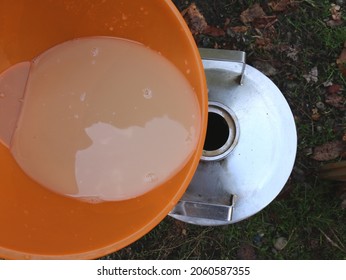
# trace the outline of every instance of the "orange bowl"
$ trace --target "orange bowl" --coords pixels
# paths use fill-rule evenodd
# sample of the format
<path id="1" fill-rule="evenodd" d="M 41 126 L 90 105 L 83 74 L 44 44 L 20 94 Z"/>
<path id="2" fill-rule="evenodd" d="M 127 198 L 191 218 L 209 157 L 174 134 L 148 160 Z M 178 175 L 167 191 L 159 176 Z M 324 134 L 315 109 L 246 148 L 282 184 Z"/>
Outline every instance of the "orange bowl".
<path id="1" fill-rule="evenodd" d="M 121 249 L 143 236 L 160 222 L 176 204 L 185 191 L 196 170 L 202 152 L 207 120 L 208 102 L 206 82 L 203 67 L 198 50 L 188 28 L 180 14 L 170 0 L 133 0 L 129 1 L 115 0 L 90 0 L 86 1 L 68 0 L 38 0 L 33 2 L 24 0 L 0 0 L 0 7 L 4 12 L 0 14 L 0 73 L 18 62 L 31 60 L 44 51 L 55 45 L 74 38 L 89 36 L 114 36 L 138 41 L 161 53 L 176 65 L 188 79 L 195 90 L 202 113 L 202 129 L 197 148 L 189 161 L 177 175 L 157 188 L 139 197 L 126 201 L 91 204 L 56 194 L 37 184 L 22 172 L 12 157 L 8 149 L 0 144 L 0 222 L 2 226 L 0 232 L 0 256 L 9 259 L 93 259 Z M 186 70 L 186 62 L 191 70 L 189 75 Z M 126 23 L 122 20 L 126 15 Z"/>

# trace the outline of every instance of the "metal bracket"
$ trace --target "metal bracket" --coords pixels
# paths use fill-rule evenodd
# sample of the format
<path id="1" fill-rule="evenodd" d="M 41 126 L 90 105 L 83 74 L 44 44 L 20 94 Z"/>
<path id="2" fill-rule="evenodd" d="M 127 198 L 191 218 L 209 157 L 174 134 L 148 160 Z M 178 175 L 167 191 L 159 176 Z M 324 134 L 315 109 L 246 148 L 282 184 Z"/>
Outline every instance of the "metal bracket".
<path id="1" fill-rule="evenodd" d="M 208 219 L 209 220 L 226 222 L 229 223 L 232 219 L 233 208 L 234 200 L 234 196 L 231 196 L 231 205 L 225 205 L 208 203 L 193 201 L 180 200 L 178 203 L 170 213 L 170 215 L 177 217 L 182 216 L 185 218 L 187 217 L 194 218 Z"/>
<path id="2" fill-rule="evenodd" d="M 242 64 L 242 69 L 239 78 L 239 84 L 243 86 L 245 67 L 246 69 L 246 53 L 242 51 L 229 50 L 217 49 L 199 48 L 200 55 L 202 59 L 207 60 L 225 61 L 234 62 L 238 62 Z"/>

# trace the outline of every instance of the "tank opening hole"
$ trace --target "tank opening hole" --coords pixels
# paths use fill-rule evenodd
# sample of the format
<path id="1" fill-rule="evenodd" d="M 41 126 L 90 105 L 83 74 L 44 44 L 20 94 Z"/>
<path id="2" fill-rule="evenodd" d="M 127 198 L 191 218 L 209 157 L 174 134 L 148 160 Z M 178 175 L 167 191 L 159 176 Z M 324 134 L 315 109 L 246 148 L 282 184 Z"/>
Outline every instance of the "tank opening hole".
<path id="1" fill-rule="evenodd" d="M 213 112 L 209 112 L 208 115 L 208 120 L 206 137 L 204 145 L 204 150 L 207 151 L 212 151 L 220 149 L 227 141 L 229 137 L 230 131 L 229 132 L 229 127 L 226 121 L 222 116 L 218 114 Z"/>

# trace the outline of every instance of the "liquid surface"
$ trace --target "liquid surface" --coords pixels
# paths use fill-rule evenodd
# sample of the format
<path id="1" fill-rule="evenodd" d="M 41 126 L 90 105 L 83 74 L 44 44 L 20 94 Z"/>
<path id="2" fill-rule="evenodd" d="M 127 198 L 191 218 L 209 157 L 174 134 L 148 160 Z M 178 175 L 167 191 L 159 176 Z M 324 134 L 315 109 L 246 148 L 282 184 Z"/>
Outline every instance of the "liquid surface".
<path id="1" fill-rule="evenodd" d="M 135 42 L 109 37 L 91 37 L 66 42 L 43 53 L 32 62 L 21 113 L 11 141 L 11 152 L 18 163 L 27 174 L 42 185 L 58 193 L 83 199 L 92 202 L 127 199 L 143 194 L 169 179 L 181 169 L 193 153 L 198 141 L 200 129 L 200 113 L 197 99 L 189 83 L 174 65 L 157 53 Z"/>

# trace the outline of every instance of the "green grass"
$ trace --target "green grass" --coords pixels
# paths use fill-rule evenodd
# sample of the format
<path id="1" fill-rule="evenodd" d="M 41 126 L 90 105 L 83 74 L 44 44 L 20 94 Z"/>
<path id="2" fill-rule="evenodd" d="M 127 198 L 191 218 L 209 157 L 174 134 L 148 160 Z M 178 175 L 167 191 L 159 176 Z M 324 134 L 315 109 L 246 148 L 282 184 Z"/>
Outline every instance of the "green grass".
<path id="1" fill-rule="evenodd" d="M 265 1 L 231 1 L 221 0 L 217 1 L 195 0 L 209 24 L 223 26 L 226 18 L 230 18 L 233 26 L 243 25 L 239 19 L 240 13 L 249 7 L 250 3 L 261 3 L 267 15 L 276 15 L 278 19 L 274 26 L 276 33 L 270 40 L 273 45 L 271 50 L 260 49 L 256 46 L 254 37 L 257 33 L 252 25 L 247 34 L 219 38 L 203 35 L 197 36 L 196 41 L 200 46 L 214 47 L 216 43 L 222 47 L 247 51 L 249 64 L 257 60 L 268 61 L 277 68 L 279 74 L 270 77 L 279 87 L 287 99 L 295 116 L 298 135 L 298 154 L 293 172 L 281 195 L 263 210 L 248 219 L 232 225 L 217 227 L 203 227 L 186 224 L 168 217 L 147 235 L 126 248 L 105 257 L 107 259 L 235 259 L 246 258 L 269 259 L 346 259 L 346 213 L 340 206 L 341 200 L 338 193 L 338 184 L 321 180 L 316 176 L 316 168 L 323 164 L 310 159 L 310 154 L 314 147 L 341 137 L 346 131 L 346 113 L 325 103 L 325 110 L 320 110 L 321 118 L 316 121 L 310 118 L 317 102 L 324 102 L 326 93 L 323 83 L 329 81 L 346 87 L 345 79 L 341 74 L 336 64 L 336 60 L 340 54 L 346 38 L 346 25 L 332 28 L 327 26 L 326 22 L 330 17 L 330 5 L 334 1 L 296 1 L 297 5 L 288 9 L 282 13 L 274 13 L 265 5 Z M 319 74 L 317 83 L 307 83 L 303 76 L 314 66 L 318 66 Z M 294 62 L 280 46 L 287 45 L 298 49 L 298 60 Z M 274 249 L 274 243 L 281 236 L 288 240 L 287 246 L 281 251 Z M 192 1 L 173 1 L 180 10 L 186 8 Z M 346 6 L 341 9 L 346 22 Z"/>

